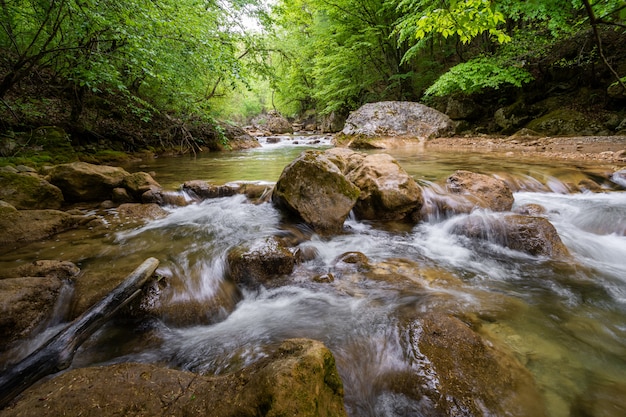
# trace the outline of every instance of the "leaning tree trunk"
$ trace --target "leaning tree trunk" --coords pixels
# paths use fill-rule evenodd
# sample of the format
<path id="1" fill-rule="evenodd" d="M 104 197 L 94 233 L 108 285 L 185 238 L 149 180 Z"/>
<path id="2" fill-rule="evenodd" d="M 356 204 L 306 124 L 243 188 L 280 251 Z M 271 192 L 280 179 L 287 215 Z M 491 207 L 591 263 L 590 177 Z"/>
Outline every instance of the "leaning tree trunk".
<path id="1" fill-rule="evenodd" d="M 94 305 L 41 347 L 6 372 L 0 376 L 0 409 L 4 408 L 10 401 L 41 378 L 69 367 L 76 351 L 81 344 L 86 340 L 116 312 L 139 294 L 143 286 L 153 274 L 158 266 L 159 262 L 156 258 L 148 258 L 119 285 L 98 303 Z"/>

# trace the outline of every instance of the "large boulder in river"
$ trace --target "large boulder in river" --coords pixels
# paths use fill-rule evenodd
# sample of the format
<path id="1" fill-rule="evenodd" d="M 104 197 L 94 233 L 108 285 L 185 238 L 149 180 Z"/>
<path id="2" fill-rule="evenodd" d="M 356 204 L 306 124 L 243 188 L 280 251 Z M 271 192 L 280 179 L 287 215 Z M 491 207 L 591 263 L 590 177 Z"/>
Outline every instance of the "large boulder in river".
<path id="1" fill-rule="evenodd" d="M 360 159 L 361 163 L 346 174 L 347 179 L 360 189 L 360 193 L 358 201 L 354 208 L 355 213 L 358 218 L 369 220 L 384 220 L 382 221 L 413 219 L 423 204 L 421 189 L 416 182 L 398 163 L 394 158 L 386 154 L 372 154 Z"/>
<path id="2" fill-rule="evenodd" d="M 70 370 L 25 391 L 17 402 L 0 412 L 1 417 L 78 415 L 88 417 L 124 416 L 129 417 L 149 416 L 194 417 L 206 416 L 221 417 L 233 416 L 246 417 L 267 416 L 340 417 L 347 415 L 343 404 L 343 385 L 337 372 L 333 355 L 321 342 L 302 339 L 291 339 L 283 342 L 278 347 L 268 348 L 263 359 L 237 372 L 216 376 L 205 376 L 147 364 L 125 363 L 102 367 L 85 368 Z"/>
<path id="3" fill-rule="evenodd" d="M 407 136 L 426 139 L 453 133 L 454 129 L 454 124 L 448 116 L 434 109 L 418 103 L 389 101 L 389 102 L 368 103 L 349 115 L 341 134 L 348 136 L 382 137 L 389 136 Z"/>
<path id="4" fill-rule="evenodd" d="M 59 188 L 31 173 L 22 173 L 0 172 L 0 199 L 5 201 L 18 209 L 59 209 L 63 204 L 64 200 L 62 192 Z"/>
<path id="5" fill-rule="evenodd" d="M 359 189 L 349 181 L 341 171 L 331 160 L 329 156 L 320 151 L 306 151 L 284 169 L 275 187 L 272 198 L 274 204 L 301 218 L 317 232 L 324 235 L 333 234 L 341 231 L 345 220 L 356 203 L 360 193 Z"/>
<path id="6" fill-rule="evenodd" d="M 485 240 L 508 248 L 535 256 L 543 256 L 557 258 L 563 258 L 569 256 L 569 252 L 563 243 L 553 225 L 544 217 L 527 216 L 519 214 L 496 215 L 492 214 L 473 214 L 458 220 L 453 227 L 453 232 L 475 239 Z"/>
<path id="7" fill-rule="evenodd" d="M 59 294 L 63 285 L 63 281 L 56 277 L 29 277 L 0 279 L 0 353 L 10 348 L 12 344 L 18 340 L 29 337 L 35 331 L 41 329 L 52 317 Z"/>
<path id="8" fill-rule="evenodd" d="M 74 162 L 53 167 L 49 172 L 49 181 L 61 189 L 66 200 L 69 201 L 102 201 L 110 199 L 113 188 L 121 187 L 124 178 L 130 175 L 124 168 L 96 165 L 83 162 Z"/>
<path id="9" fill-rule="evenodd" d="M 447 185 L 449 190 L 453 193 L 463 195 L 473 202 L 476 206 L 494 211 L 507 211 L 511 210 L 514 200 L 511 189 L 502 181 L 488 175 L 475 173 L 468 171 L 459 170 L 447 179 Z"/>
<path id="10" fill-rule="evenodd" d="M 414 370 L 408 371 L 401 377 L 391 376 L 387 378 L 390 391 L 413 398 L 421 406 L 419 416 L 424 408 L 431 410 L 427 415 L 440 416 L 547 416 L 541 395 L 534 383 L 532 375 L 511 355 L 497 349 L 458 318 L 439 313 L 429 313 L 408 323 L 402 338 L 405 342 L 413 360 Z"/>

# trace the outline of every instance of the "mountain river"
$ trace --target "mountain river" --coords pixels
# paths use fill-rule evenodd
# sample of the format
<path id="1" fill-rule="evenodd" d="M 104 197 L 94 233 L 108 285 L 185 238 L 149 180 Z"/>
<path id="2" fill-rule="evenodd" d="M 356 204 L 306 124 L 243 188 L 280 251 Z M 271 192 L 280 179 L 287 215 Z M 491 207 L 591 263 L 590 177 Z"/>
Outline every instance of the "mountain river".
<path id="1" fill-rule="evenodd" d="M 515 207 L 531 203 L 541 205 L 573 257 L 568 261 L 557 261 L 513 251 L 488 240 L 480 243 L 449 232 L 462 216 L 500 216 L 483 210 L 457 216 L 433 215 L 416 225 L 371 223 L 347 219 L 344 234 L 322 239 L 300 226 L 285 226 L 271 203 L 251 204 L 242 196 L 220 198 L 180 207 L 166 207 L 169 215 L 163 219 L 93 231 L 71 231 L 0 256 L 0 267 L 11 267 L 38 259 L 57 259 L 75 262 L 84 272 L 129 271 L 151 255 L 161 260 L 158 272 L 169 280 L 162 296 L 166 302 L 196 304 L 196 318 L 157 320 L 132 327 L 111 323 L 93 336 L 77 353 L 73 367 L 129 361 L 155 363 L 206 374 L 229 372 L 264 355 L 263 346 L 301 336 L 322 341 L 334 353 L 345 390 L 345 404 L 350 417 L 422 415 L 410 398 L 388 392 L 381 380 L 391 371 L 414 367 L 403 343 L 402 320 L 413 312 L 442 311 L 480 324 L 480 335 L 512 353 L 529 370 L 541 394 L 549 416 L 626 416 L 626 193 L 604 178 L 617 167 L 525 158 L 489 153 L 430 152 L 422 149 L 386 150 L 422 185 L 426 201 L 446 197 L 445 179 L 458 169 L 497 175 L 514 189 Z M 164 188 L 175 191 L 184 181 L 198 179 L 220 184 L 236 181 L 276 182 L 283 168 L 305 149 L 329 147 L 327 139 L 285 137 L 281 142 L 252 150 L 173 158 L 158 158 L 124 167 L 129 171 L 150 171 Z M 272 235 L 300 234 L 299 249 L 316 255 L 298 265 L 282 286 L 237 291 L 226 281 L 226 255 L 232 247 Z M 336 260 L 342 254 L 356 251 L 363 253 L 370 264 L 400 272 L 408 279 L 382 282 L 352 270 L 343 270 Z M 585 179 L 599 181 L 606 192 L 569 192 L 571 185 Z M 216 298 L 231 298 L 232 308 L 202 309 Z M 312 277 L 332 273 L 334 282 L 314 283 Z M 146 338 L 141 326 L 149 327 L 151 336 Z M 115 208 L 106 213 L 114 217 Z"/>

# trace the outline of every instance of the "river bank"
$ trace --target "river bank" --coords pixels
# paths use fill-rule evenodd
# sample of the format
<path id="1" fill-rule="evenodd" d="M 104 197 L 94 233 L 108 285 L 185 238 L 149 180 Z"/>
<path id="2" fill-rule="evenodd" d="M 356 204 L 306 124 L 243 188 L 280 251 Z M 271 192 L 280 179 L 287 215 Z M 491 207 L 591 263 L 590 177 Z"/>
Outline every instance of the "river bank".
<path id="1" fill-rule="evenodd" d="M 513 157 L 533 157 L 547 159 L 594 161 L 621 163 L 626 162 L 626 136 L 586 136 L 564 137 L 545 137 L 516 135 L 507 137 L 486 135 L 486 136 L 449 137 L 435 138 L 427 141 L 425 145 L 428 149 L 435 150 L 465 152 L 469 151 L 478 152 L 496 152 Z"/>

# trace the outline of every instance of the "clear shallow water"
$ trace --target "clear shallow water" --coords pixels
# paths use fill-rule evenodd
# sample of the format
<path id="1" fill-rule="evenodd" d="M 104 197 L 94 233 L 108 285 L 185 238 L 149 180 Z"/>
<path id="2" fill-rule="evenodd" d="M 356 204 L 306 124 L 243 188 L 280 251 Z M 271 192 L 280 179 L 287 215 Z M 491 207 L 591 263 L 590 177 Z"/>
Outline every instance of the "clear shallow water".
<path id="1" fill-rule="evenodd" d="M 435 310 L 469 317 L 481 324 L 480 331 L 487 339 L 513 353 L 530 371 L 540 390 L 549 416 L 622 416 L 626 408 L 626 192 L 564 194 L 566 190 L 584 178 L 594 178 L 611 168 L 506 159 L 496 155 L 424 153 L 413 150 L 391 154 L 434 195 L 438 184 L 458 168 L 496 174 L 514 186 L 516 206 L 532 203 L 542 205 L 572 255 L 572 261 L 557 261 L 526 255 L 489 242 L 477 243 L 450 232 L 460 217 L 434 217 L 414 227 L 399 225 L 384 226 L 348 220 L 345 234 L 329 239 L 311 238 L 300 243 L 300 249 L 317 256 L 299 265 L 286 286 L 239 293 L 235 306 L 210 325 L 204 319 L 182 325 L 166 321 L 152 325 L 153 336 L 148 343 L 137 332 L 108 328 L 97 334 L 78 355 L 74 366 L 121 361 L 154 362 L 207 374 L 229 372 L 266 355 L 263 347 L 294 336 L 322 340 L 334 353 L 346 389 L 346 407 L 352 416 L 418 415 L 419 403 L 386 390 L 384 380 L 396 372 L 416 371 L 402 342 L 403 322 L 423 312 Z M 169 217 L 139 226 L 131 224 L 99 232 L 95 237 L 71 231 L 50 241 L 34 244 L 0 258 L 0 265 L 10 266 L 35 259 L 63 259 L 78 263 L 85 271 L 131 269 L 150 255 L 161 259 L 160 273 L 171 281 L 164 299 L 171 303 L 211 300 L 225 286 L 227 251 L 235 245 L 259 241 L 271 235 L 297 233 L 282 226 L 279 213 L 269 204 L 250 204 L 241 196 L 213 200 L 185 207 L 169 208 Z M 157 180 L 172 189 L 188 179 L 204 179 L 220 184 L 235 180 L 276 181 L 281 170 L 306 147 L 277 145 L 256 150 L 203 156 L 196 159 L 164 158 L 142 163 L 137 169 L 155 172 Z M 337 260 L 341 254 L 353 251 L 365 253 L 377 274 L 364 274 Z M 324 284 L 313 282 L 312 277 L 332 272 L 335 282 Z M 501 216 L 479 212 L 471 215 Z"/>

